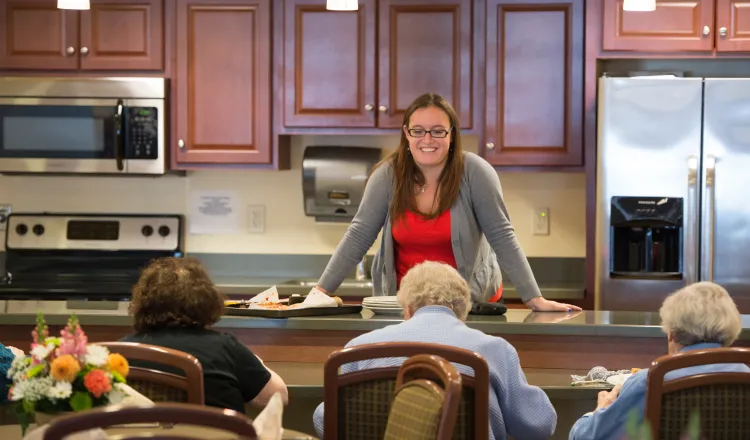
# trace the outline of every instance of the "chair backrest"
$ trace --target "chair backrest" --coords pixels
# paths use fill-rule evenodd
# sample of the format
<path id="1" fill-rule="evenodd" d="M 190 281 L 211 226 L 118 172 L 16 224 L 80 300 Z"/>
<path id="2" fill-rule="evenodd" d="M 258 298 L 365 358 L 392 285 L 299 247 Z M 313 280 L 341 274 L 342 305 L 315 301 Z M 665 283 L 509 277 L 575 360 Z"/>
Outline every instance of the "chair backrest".
<path id="1" fill-rule="evenodd" d="M 245 415 L 232 410 L 209 407 L 198 405 L 178 403 L 161 403 L 154 406 L 129 406 L 115 405 L 78 412 L 57 419 L 49 425 L 44 433 L 43 440 L 61 440 L 67 436 L 79 432 L 99 428 L 104 429 L 112 426 L 142 423 L 185 424 L 193 426 L 208 427 L 230 432 L 248 439 L 258 439 L 255 430 Z M 138 433 L 134 431 L 133 435 L 137 439 Z"/>
<path id="2" fill-rule="evenodd" d="M 435 344 L 408 342 L 390 342 L 369 344 L 338 350 L 328 358 L 324 366 L 324 438 L 335 440 L 343 439 L 383 440 L 394 395 L 397 378 L 400 366 L 363 370 L 339 375 L 339 368 L 346 363 L 379 358 L 406 358 L 420 354 L 429 354 L 439 356 L 454 364 L 462 364 L 474 370 L 474 376 L 462 375 L 462 390 L 457 419 L 452 438 L 456 440 L 487 440 L 489 436 L 489 368 L 483 357 L 475 352 L 455 347 Z"/>
<path id="3" fill-rule="evenodd" d="M 388 440 L 408 439 L 413 440 L 451 440 L 457 416 L 462 386 L 462 379 L 455 367 L 443 358 L 433 355 L 415 355 L 406 360 L 398 372 L 395 395 L 389 416 L 384 438 Z M 442 388 L 432 381 L 434 377 L 441 382 Z"/>
<path id="4" fill-rule="evenodd" d="M 695 410 L 699 411 L 702 438 L 746 439 L 750 432 L 750 373 L 724 372 L 708 373 L 688 376 L 664 382 L 664 375 L 671 371 L 692 366 L 729 363 L 750 364 L 750 348 L 717 348 L 685 352 L 660 357 L 653 362 L 648 374 L 647 381 L 645 416 L 651 427 L 653 439 L 679 439 L 687 430 L 691 414 Z"/>
<path id="5" fill-rule="evenodd" d="M 127 381 L 128 385 L 154 402 L 180 402 L 204 405 L 204 382 L 202 366 L 194 356 L 184 352 L 154 345 L 129 342 L 100 342 L 95 344 L 105 346 L 112 352 L 118 353 L 125 357 L 129 363 L 133 361 L 139 361 L 150 364 L 155 364 L 184 372 L 184 376 L 163 371 L 156 368 L 149 368 L 131 365 Z"/>

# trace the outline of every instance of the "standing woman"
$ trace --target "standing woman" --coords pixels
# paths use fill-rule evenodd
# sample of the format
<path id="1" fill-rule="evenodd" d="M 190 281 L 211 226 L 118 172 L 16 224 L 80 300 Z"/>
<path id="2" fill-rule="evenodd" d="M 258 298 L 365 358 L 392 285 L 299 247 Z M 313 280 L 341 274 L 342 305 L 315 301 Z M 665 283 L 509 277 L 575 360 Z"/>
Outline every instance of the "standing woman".
<path id="1" fill-rule="evenodd" d="M 498 175 L 492 166 L 479 156 L 462 150 L 458 118 L 454 109 L 444 98 L 436 94 L 424 94 L 415 99 L 405 113 L 400 143 L 396 151 L 377 165 L 369 176 L 359 209 L 319 281 L 318 288 L 326 292 L 334 292 L 348 274 L 362 259 L 383 229 L 382 241 L 372 265 L 373 290 L 376 296 L 395 295 L 402 278 L 411 267 L 426 260 L 442 262 L 454 266 L 469 284 L 474 302 L 498 301 L 502 294 L 501 265 L 526 305 L 534 311 L 562 311 L 581 310 L 576 306 L 560 303 L 543 298 L 526 258 L 518 243 L 504 203 Z"/>

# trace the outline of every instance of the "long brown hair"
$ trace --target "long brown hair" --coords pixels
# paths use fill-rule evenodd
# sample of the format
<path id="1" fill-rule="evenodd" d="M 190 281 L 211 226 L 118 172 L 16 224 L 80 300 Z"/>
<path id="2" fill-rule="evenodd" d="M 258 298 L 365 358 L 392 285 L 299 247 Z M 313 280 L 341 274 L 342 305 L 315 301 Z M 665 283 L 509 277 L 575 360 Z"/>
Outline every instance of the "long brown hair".
<path id="1" fill-rule="evenodd" d="M 463 171 L 463 153 L 461 141 L 459 121 L 455 110 L 447 100 L 438 94 L 430 93 L 425 93 L 414 100 L 405 112 L 398 149 L 374 167 L 373 170 L 384 163 L 391 162 L 394 176 L 394 194 L 390 204 L 389 212 L 393 223 L 402 218 L 408 210 L 420 214 L 423 218 L 430 219 L 436 218 L 443 212 L 451 207 L 458 197 Z M 415 162 L 409 150 L 409 143 L 403 128 L 409 126 L 410 117 L 415 111 L 427 107 L 436 107 L 445 112 L 449 119 L 451 140 L 446 163 L 438 181 L 437 194 L 437 209 L 427 213 L 418 212 L 414 190 L 414 184 L 425 185 L 425 177 Z"/>

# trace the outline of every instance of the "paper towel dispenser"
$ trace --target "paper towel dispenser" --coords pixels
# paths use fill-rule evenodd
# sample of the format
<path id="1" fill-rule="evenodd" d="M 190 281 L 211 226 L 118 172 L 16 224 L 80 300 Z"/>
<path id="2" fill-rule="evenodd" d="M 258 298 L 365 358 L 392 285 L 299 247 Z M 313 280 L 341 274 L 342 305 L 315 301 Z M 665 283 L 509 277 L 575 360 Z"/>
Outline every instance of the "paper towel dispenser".
<path id="1" fill-rule="evenodd" d="M 358 210 L 363 195 L 366 179 L 373 166 L 379 162 L 381 157 L 381 149 L 368 147 L 326 146 L 310 146 L 305 149 L 302 162 L 304 207 L 306 215 L 314 217 L 316 221 L 325 222 L 350 222 Z"/>

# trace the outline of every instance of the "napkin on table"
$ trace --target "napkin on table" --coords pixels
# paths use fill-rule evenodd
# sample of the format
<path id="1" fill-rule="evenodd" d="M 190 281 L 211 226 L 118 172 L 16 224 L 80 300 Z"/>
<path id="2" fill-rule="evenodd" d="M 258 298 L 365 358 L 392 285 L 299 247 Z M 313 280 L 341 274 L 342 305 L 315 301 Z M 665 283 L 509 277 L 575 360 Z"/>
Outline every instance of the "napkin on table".
<path id="1" fill-rule="evenodd" d="M 333 307 L 338 307 L 336 302 L 333 298 L 314 287 L 313 287 L 302 303 L 295 304 L 289 307 L 294 309 L 303 308 Z"/>
<path id="2" fill-rule="evenodd" d="M 283 433 L 282 422 L 283 408 L 283 401 L 280 393 L 276 392 L 271 398 L 266 406 L 253 421 L 252 424 L 256 431 L 257 436 L 259 440 L 281 440 Z"/>
<path id="3" fill-rule="evenodd" d="M 591 369 L 585 376 L 575 375 L 571 375 L 572 381 L 571 385 L 596 384 L 600 383 L 603 384 L 609 384 L 606 379 L 609 377 L 620 374 L 630 374 L 633 370 L 617 370 L 611 371 L 602 366 L 598 366 Z"/>
<path id="4" fill-rule="evenodd" d="M 280 301 L 276 285 L 275 285 L 270 288 L 256 295 L 247 302 L 252 303 L 261 303 L 266 302 L 277 303 Z"/>

